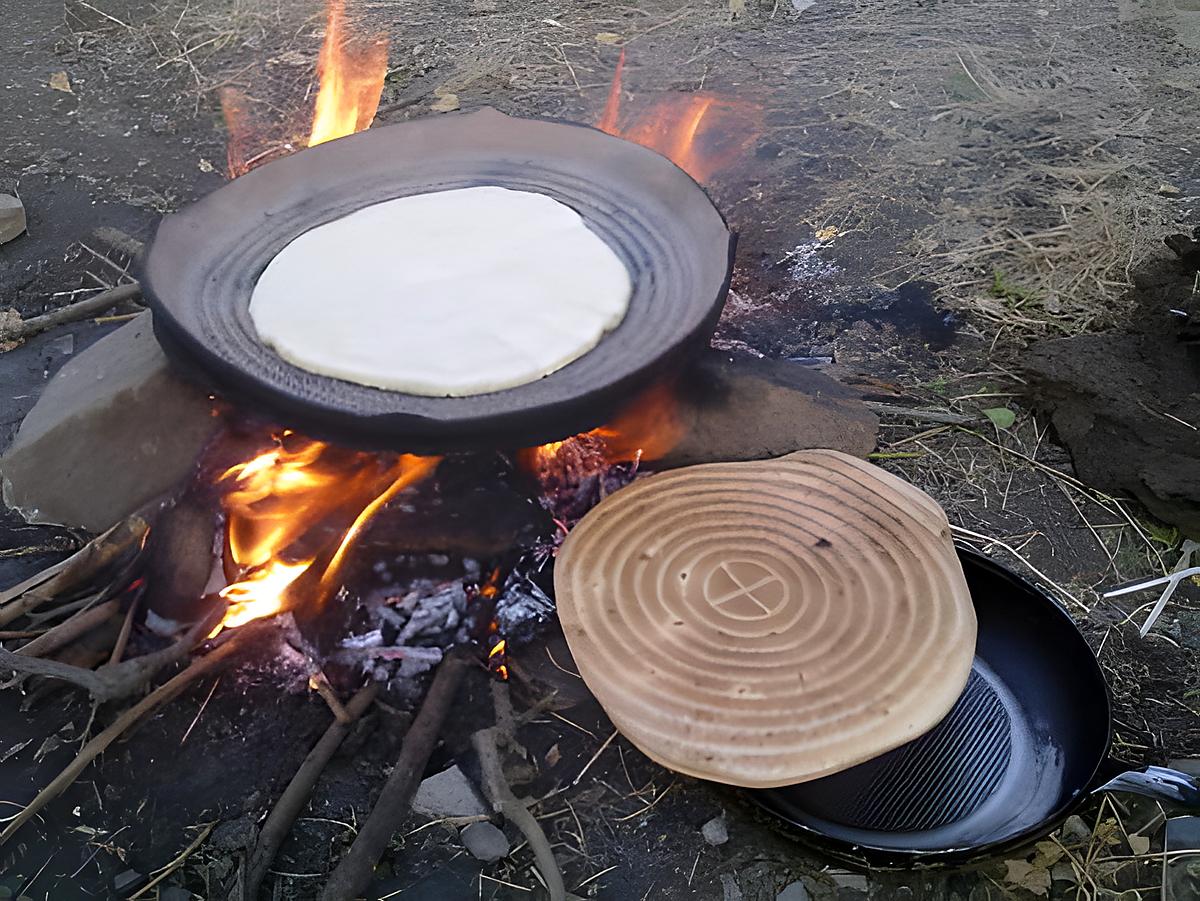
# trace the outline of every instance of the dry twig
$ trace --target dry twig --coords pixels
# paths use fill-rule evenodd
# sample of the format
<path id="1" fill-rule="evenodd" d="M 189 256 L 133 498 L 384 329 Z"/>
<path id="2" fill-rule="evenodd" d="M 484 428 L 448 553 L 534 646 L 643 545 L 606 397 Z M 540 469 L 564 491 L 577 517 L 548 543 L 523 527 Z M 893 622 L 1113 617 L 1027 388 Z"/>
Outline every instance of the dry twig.
<path id="1" fill-rule="evenodd" d="M 121 285 L 102 291 L 98 294 L 47 313 L 24 320 L 10 328 L 0 330 L 0 341 L 9 341 L 22 340 L 40 332 L 68 322 L 74 322 L 94 316 L 112 307 L 140 297 L 141 293 L 140 285 L 135 282 Z"/>
<path id="2" fill-rule="evenodd" d="M 0 626 L 5 625 L 43 604 L 76 591 L 89 584 L 96 576 L 134 548 L 140 546 L 149 528 L 149 510 L 154 508 L 149 506 L 114 526 L 90 542 L 68 559 L 52 566 L 46 572 L 53 570 L 53 575 L 39 582 L 29 579 L 0 596 L 0 600 L 8 600 L 7 604 L 0 608 Z"/>
<path id="3" fill-rule="evenodd" d="M 11 820 L 0 834 L 0 846 L 7 842 L 24 824 L 73 783 L 88 765 L 128 729 L 139 721 L 152 710 L 173 699 L 192 682 L 221 666 L 243 643 L 260 635 L 266 626 L 265 622 L 249 624 L 231 632 L 228 639 L 205 656 L 195 660 L 185 669 L 121 714 L 114 722 L 85 745 L 73 761 L 18 814 Z"/>

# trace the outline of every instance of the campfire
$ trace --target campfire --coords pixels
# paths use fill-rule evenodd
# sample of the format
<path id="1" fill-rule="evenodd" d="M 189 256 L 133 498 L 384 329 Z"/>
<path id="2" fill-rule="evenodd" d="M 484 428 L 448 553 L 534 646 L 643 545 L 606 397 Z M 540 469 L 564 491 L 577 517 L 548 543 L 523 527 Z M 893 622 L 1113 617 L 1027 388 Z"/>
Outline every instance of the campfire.
<path id="1" fill-rule="evenodd" d="M 252 641 L 274 643 L 300 659 L 308 688 L 324 697 L 336 719 L 327 737 L 331 754 L 348 727 L 383 690 L 398 698 L 417 698 L 423 672 L 438 670 L 374 816 L 325 892 L 330 899 L 361 885 L 423 770 L 458 681 L 472 660 L 502 683 L 510 677 L 513 658 L 553 613 L 545 574 L 565 535 L 596 504 L 653 469 L 687 435 L 679 372 L 666 370 L 640 390 L 627 392 L 602 424 L 531 446 L 509 445 L 487 451 L 420 454 L 356 449 L 353 442 L 311 437 L 289 424 L 275 425 L 254 406 L 222 401 L 214 411 L 220 424 L 200 455 L 188 484 L 138 511 L 66 562 L 5 593 L 0 623 L 49 613 L 60 600 L 98 589 L 101 597 L 0 660 L 20 673 L 74 681 L 101 701 L 127 697 L 161 670 L 199 652 L 190 665 L 145 697 L 81 750 L 75 762 L 4 828 L 0 842 L 7 841 L 126 729 Z M 387 65 L 387 40 L 352 35 L 341 0 L 330 0 L 310 124 L 262 122 L 239 91 L 226 88 L 221 97 L 228 134 L 228 171 L 236 179 L 298 151 L 366 130 L 376 115 Z M 712 94 L 664 95 L 625 116 L 621 109 L 623 53 L 599 128 L 660 152 L 704 183 L 748 152 L 761 126 L 759 108 Z M 510 546 L 481 557 L 452 537 L 434 552 L 408 546 L 406 521 L 437 505 L 454 512 L 467 493 L 496 484 L 533 507 L 532 530 Z M 251 858 L 245 896 L 252 898 L 295 814 L 281 812 L 309 794 L 318 769 L 293 779 Z M 119 628 L 108 664 L 96 671 L 46 658 L 90 630 Z M 343 700 L 366 673 L 367 687 Z M 544 858 L 544 838 L 530 836 Z M 560 879 L 543 859 L 545 877 Z"/>

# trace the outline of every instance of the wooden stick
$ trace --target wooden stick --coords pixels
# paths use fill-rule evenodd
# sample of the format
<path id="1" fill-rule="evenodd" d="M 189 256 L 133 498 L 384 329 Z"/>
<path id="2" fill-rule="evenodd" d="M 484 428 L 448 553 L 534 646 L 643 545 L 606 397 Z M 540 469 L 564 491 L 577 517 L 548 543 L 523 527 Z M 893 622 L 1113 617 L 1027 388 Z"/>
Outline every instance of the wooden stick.
<path id="1" fill-rule="evenodd" d="M 0 608 L 0 626 L 5 625 L 43 604 L 70 591 L 74 591 L 94 579 L 96 575 L 115 562 L 124 554 L 142 542 L 149 528 L 148 518 L 139 511 L 103 533 L 65 561 L 54 575 L 12 599 L 6 606 Z"/>
<path id="2" fill-rule="evenodd" d="M 214 821 L 207 824 L 196 838 L 173 860 L 160 870 L 152 880 L 129 897 L 128 901 L 136 901 L 178 869 L 195 850 L 200 846 L 213 830 L 218 823 Z"/>
<path id="3" fill-rule="evenodd" d="M 322 670 L 318 666 L 310 675 L 310 687 L 318 692 L 325 701 L 331 712 L 339 722 L 346 724 L 353 722 L 355 718 L 341 702 Z"/>
<path id="4" fill-rule="evenodd" d="M 0 592 L 0 608 L 56 575 L 66 567 L 75 556 L 72 555 L 46 568 L 15 585 Z"/>
<path id="5" fill-rule="evenodd" d="M 139 297 L 141 293 L 140 285 L 135 281 L 105 290 L 93 296 L 50 312 L 24 320 L 8 329 L 0 330 L 0 340 L 20 340 L 59 325 L 88 318 L 112 307 Z"/>
<path id="6" fill-rule="evenodd" d="M 4 845 L 23 825 L 74 782 L 87 766 L 122 734 L 152 710 L 173 699 L 192 682 L 218 668 L 246 641 L 261 634 L 264 625 L 252 623 L 231 632 L 228 639 L 205 656 L 195 660 L 185 669 L 121 714 L 113 723 L 84 746 L 74 760 L 19 813 L 12 819 L 0 834 L 0 846 Z"/>
<path id="7" fill-rule="evenodd" d="M 485 791 L 495 810 L 516 826 L 525 837 L 534 854 L 537 867 L 542 876 L 550 901 L 565 901 L 567 896 L 562 873 L 549 842 L 538 821 L 525 804 L 516 797 L 505 775 L 499 749 L 500 742 L 515 742 L 507 683 L 493 684 L 493 701 L 496 711 L 496 725 L 476 732 L 471 738 L 480 763 Z"/>
<path id="8" fill-rule="evenodd" d="M 120 663 L 128 644 L 134 616 L 139 605 L 140 595 L 135 595 L 127 610 L 119 633 L 108 661 L 111 665 Z"/>
<path id="9" fill-rule="evenodd" d="M 471 660 L 471 652 L 457 647 L 443 659 L 422 705 L 403 741 L 398 759 L 369 816 L 349 850 L 332 874 L 320 897 L 320 901 L 343 901 L 360 896 L 371 880 L 374 869 L 403 818 L 407 815 L 421 777 L 439 737 L 441 729 Z"/>
<path id="10" fill-rule="evenodd" d="M 981 417 L 955 413 L 951 411 L 906 407 L 880 402 L 864 401 L 864 405 L 870 410 L 880 415 L 888 415 L 920 421 L 959 425 L 979 422 Z"/>
<path id="11" fill-rule="evenodd" d="M 378 693 L 379 683 L 372 682 L 356 693 L 346 706 L 346 712 L 352 719 L 348 722 L 335 720 L 309 752 L 273 808 L 260 831 L 256 845 L 249 859 L 242 897 L 248 901 L 258 897 L 260 887 L 282 844 L 309 800 L 317 780 L 350 731 L 351 726 L 369 707 Z"/>
<path id="12" fill-rule="evenodd" d="M 109 619 L 119 611 L 120 601 L 116 598 L 80 611 L 19 648 L 16 653 L 30 657 L 40 657 L 53 653 Z"/>

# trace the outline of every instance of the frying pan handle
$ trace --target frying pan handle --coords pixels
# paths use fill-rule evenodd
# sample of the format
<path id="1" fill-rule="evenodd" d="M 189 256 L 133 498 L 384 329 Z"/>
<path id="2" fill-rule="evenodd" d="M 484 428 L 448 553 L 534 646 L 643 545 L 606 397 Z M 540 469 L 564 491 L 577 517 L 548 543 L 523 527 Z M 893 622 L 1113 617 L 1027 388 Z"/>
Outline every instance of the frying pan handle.
<path id="1" fill-rule="evenodd" d="M 1180 771 L 1151 765 L 1140 769 L 1127 769 L 1119 771 L 1125 765 L 1109 759 L 1106 766 L 1102 767 L 1097 780 L 1099 784 L 1092 789 L 1092 793 L 1107 792 L 1129 792 L 1164 802 L 1179 810 L 1200 812 L 1200 779 Z"/>

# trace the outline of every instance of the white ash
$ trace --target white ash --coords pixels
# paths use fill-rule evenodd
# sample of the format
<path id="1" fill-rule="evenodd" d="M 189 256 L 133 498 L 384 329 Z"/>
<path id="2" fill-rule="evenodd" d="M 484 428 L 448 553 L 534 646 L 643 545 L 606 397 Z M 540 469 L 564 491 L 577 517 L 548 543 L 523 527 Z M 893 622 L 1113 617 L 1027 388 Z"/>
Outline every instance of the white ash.
<path id="1" fill-rule="evenodd" d="M 496 604 L 495 619 L 499 635 L 519 645 L 532 639 L 541 625 L 553 618 L 555 611 L 554 603 L 537 584 L 525 577 L 514 575 L 506 583 Z"/>
<path id="2" fill-rule="evenodd" d="M 405 644 L 417 639 L 432 639 L 456 630 L 466 609 L 468 595 L 460 581 L 445 586 L 433 594 L 427 594 L 420 590 L 410 591 L 397 602 L 390 605 L 397 611 L 409 613 L 408 620 L 399 633 L 398 643 Z"/>
<path id="3" fill-rule="evenodd" d="M 820 257 L 820 251 L 827 245 L 815 240 L 797 245 L 794 249 L 785 255 L 784 260 L 789 263 L 789 273 L 793 281 L 801 285 L 805 285 L 832 277 L 841 271 L 837 265 Z"/>

